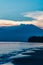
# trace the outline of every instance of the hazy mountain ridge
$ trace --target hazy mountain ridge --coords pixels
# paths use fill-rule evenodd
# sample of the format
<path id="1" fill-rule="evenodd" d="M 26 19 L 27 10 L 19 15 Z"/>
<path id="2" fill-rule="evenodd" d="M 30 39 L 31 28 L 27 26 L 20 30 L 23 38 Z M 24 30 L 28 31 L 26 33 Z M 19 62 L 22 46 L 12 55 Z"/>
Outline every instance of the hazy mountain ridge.
<path id="1" fill-rule="evenodd" d="M 28 25 L 23 24 L 16 26 L 4 27 L 0 27 L 0 41 L 27 41 L 30 36 L 43 36 L 43 29 L 41 29 L 31 24 L 32 25 Z"/>

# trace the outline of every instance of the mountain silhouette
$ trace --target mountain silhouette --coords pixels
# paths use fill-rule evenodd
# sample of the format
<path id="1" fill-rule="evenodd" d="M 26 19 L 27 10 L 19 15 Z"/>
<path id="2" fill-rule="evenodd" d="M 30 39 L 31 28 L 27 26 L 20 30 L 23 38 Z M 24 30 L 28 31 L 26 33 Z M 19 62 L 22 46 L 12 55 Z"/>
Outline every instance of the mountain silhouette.
<path id="1" fill-rule="evenodd" d="M 9 26 L 5 27 L 0 27 L 0 41 L 19 41 L 23 42 L 27 41 L 30 36 L 43 36 L 43 29 L 41 29 L 36 26 L 31 24 L 32 25 L 28 25 L 22 24 L 21 25 L 15 26 L 11 26 L 7 27 Z"/>

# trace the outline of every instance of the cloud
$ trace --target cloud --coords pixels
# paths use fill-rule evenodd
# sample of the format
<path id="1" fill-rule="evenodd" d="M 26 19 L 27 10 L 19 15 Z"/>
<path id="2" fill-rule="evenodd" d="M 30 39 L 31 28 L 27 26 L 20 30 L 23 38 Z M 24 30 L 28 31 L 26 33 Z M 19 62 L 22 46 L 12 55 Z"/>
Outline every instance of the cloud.
<path id="1" fill-rule="evenodd" d="M 19 23 L 15 21 L 5 20 L 0 20 L 0 26 L 14 26 L 19 25 Z"/>
<path id="2" fill-rule="evenodd" d="M 35 11 L 33 12 L 26 12 L 22 15 L 25 17 L 29 17 L 35 19 L 33 20 L 29 20 L 31 21 L 27 20 L 28 21 L 24 20 L 26 21 L 17 21 L 5 20 L 0 20 L 0 26 L 16 26 L 22 24 L 32 24 L 37 26 L 43 29 L 43 11 Z"/>
<path id="3" fill-rule="evenodd" d="M 43 28 L 43 11 L 35 11 L 33 12 L 28 12 L 24 13 L 24 17 L 30 17 L 35 19 L 31 22 L 30 20 L 31 24 L 33 24 L 39 27 Z"/>
<path id="4" fill-rule="evenodd" d="M 22 24 L 31 24 L 31 22 L 27 21 L 17 21 L 5 20 L 0 20 L 0 26 L 16 26 Z"/>
<path id="5" fill-rule="evenodd" d="M 24 17 L 31 17 L 37 20 L 43 19 L 43 11 L 37 11 L 33 12 L 30 12 L 24 13 Z"/>

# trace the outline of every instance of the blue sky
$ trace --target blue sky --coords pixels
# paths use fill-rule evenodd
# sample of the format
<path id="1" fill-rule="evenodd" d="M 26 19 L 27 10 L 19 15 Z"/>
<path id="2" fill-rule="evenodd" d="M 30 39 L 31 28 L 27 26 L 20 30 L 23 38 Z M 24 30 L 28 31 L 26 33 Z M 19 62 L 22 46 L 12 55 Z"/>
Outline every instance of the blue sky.
<path id="1" fill-rule="evenodd" d="M 21 14 L 25 12 L 40 11 L 43 11 L 43 0 L 0 0 L 0 19 L 13 20 L 18 20 L 16 21 L 20 20 L 24 20 L 22 19 L 27 20 L 31 20 L 31 18 L 27 18 L 22 16 Z"/>

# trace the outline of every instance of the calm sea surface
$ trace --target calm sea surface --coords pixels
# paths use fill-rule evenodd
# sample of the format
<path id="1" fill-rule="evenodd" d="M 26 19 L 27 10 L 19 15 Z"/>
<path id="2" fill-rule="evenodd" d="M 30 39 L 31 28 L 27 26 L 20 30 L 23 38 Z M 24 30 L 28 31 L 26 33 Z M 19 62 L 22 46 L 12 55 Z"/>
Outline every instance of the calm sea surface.
<path id="1" fill-rule="evenodd" d="M 0 42 L 0 65 L 13 65 L 17 65 L 15 63 L 13 64 L 12 61 L 14 59 L 23 58 L 24 56 L 24 58 L 33 56 L 29 53 L 35 53 L 36 49 L 37 50 L 43 49 L 43 43 L 33 43 L 21 42 Z M 27 53 L 27 54 L 26 55 L 26 53 Z"/>

